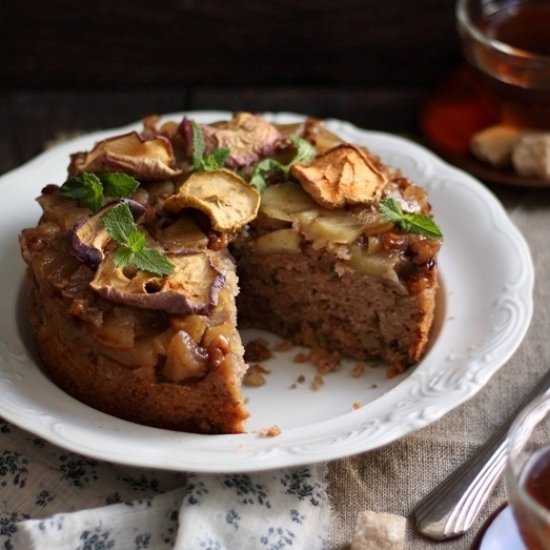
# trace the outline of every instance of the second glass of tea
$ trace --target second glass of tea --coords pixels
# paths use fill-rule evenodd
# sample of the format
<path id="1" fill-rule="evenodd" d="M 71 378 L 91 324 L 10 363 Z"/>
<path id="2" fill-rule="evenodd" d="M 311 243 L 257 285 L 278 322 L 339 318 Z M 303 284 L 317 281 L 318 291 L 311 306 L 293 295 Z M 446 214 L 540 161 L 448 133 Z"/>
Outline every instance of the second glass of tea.
<path id="1" fill-rule="evenodd" d="M 473 70 L 480 89 L 480 94 L 496 121 L 520 127 L 550 129 L 550 0 L 458 0 L 456 7 L 457 20 L 464 54 Z"/>
<path id="2" fill-rule="evenodd" d="M 534 401 L 534 402 L 520 413 L 510 429 L 508 439 L 508 464 L 506 474 L 506 484 L 508 495 L 520 534 L 528 550 L 550 550 L 550 393 Z"/>

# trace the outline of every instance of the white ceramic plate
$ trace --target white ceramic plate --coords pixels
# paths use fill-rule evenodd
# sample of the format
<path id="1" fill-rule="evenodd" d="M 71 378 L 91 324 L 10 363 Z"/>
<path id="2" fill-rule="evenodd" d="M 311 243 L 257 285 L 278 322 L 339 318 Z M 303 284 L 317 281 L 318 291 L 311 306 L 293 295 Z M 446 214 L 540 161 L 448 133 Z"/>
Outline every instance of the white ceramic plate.
<path id="1" fill-rule="evenodd" d="M 350 141 L 363 144 L 428 189 L 436 217 L 446 238 L 439 258 L 443 284 L 436 330 L 429 353 L 417 367 L 396 378 L 386 381 L 383 368 L 370 370 L 358 379 L 350 377 L 352 363 L 325 377 L 325 385 L 315 392 L 308 386 L 314 375 L 312 365 L 296 365 L 292 360 L 297 348 L 265 364 L 272 371 L 265 386 L 246 390 L 251 414 L 248 434 L 209 436 L 174 432 L 140 426 L 100 413 L 67 396 L 47 379 L 34 359 L 23 307 L 24 264 L 20 257 L 17 237 L 22 228 L 35 225 L 41 212 L 34 199 L 45 184 L 63 182 L 70 153 L 90 148 L 96 141 L 140 125 L 87 135 L 55 147 L 23 166 L 0 178 L 0 256 L 2 268 L 2 289 L 0 300 L 0 416 L 64 448 L 92 457 L 132 465 L 201 472 L 228 472 L 253 471 L 325 461 L 367 451 L 388 443 L 431 423 L 476 393 L 516 350 L 526 332 L 532 313 L 533 268 L 527 245 L 492 194 L 473 178 L 449 166 L 424 149 L 396 136 L 364 131 L 341 121 L 329 121 L 329 126 Z M 229 117 L 229 113 L 200 112 L 188 114 L 201 122 Z M 283 432 L 277 437 L 260 437 L 255 431 L 277 424 Z M 280 123 L 298 120 L 299 115 L 280 114 L 271 116 Z M 289 389 L 301 373 L 307 381 Z M 165 118 L 179 120 L 183 114 L 172 114 Z M 364 406 L 356 410 L 352 405 L 357 402 Z"/>

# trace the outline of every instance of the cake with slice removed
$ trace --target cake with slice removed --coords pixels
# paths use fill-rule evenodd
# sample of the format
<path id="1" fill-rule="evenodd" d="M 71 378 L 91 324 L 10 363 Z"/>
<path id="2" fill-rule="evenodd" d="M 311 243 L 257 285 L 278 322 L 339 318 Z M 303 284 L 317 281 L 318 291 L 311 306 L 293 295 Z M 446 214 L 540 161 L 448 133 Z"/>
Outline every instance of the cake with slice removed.
<path id="1" fill-rule="evenodd" d="M 243 433 L 247 414 L 240 383 L 247 368 L 236 323 L 268 329 L 295 342 L 361 359 L 383 360 L 392 375 L 420 361 L 426 349 L 434 312 L 437 284 L 437 255 L 442 237 L 433 220 L 425 191 L 359 145 L 346 143 L 315 119 L 292 125 L 275 125 L 260 116 L 240 112 L 230 120 L 200 125 L 189 119 L 161 124 L 153 117 L 145 120 L 143 130 L 99 141 L 91 151 L 73 154 L 67 180 L 61 185 L 47 184 L 38 200 L 43 212 L 37 227 L 23 230 L 20 237 L 21 252 L 28 265 L 31 325 L 45 370 L 55 383 L 82 402 L 112 415 L 150 426 L 202 433 Z"/>

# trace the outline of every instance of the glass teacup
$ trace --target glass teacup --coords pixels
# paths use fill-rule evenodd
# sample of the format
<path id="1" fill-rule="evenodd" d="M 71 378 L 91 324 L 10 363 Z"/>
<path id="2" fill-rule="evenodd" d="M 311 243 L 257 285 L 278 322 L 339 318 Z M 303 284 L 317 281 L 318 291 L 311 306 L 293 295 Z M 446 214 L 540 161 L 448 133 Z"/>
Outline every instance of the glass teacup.
<path id="1" fill-rule="evenodd" d="M 521 536 L 529 550 L 550 550 L 550 392 L 536 400 L 519 414 L 510 429 L 508 439 L 508 463 L 506 475 L 506 484 L 510 502 Z"/>
<path id="2" fill-rule="evenodd" d="M 465 57 L 471 66 L 478 84 L 480 94 L 495 121 L 520 127 L 550 129 L 550 0 L 458 0 L 456 7 L 457 20 Z"/>

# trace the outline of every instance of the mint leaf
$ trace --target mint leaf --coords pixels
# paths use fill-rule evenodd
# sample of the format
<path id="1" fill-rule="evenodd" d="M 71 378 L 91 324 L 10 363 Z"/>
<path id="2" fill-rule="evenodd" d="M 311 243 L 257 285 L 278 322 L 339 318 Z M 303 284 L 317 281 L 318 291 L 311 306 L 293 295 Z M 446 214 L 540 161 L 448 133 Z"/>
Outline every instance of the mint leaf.
<path id="1" fill-rule="evenodd" d="M 200 170 L 202 167 L 205 145 L 204 138 L 200 126 L 194 121 L 192 121 L 193 136 L 192 143 L 192 158 L 193 166 L 195 170 Z"/>
<path id="2" fill-rule="evenodd" d="M 220 169 L 224 166 L 226 161 L 230 154 L 230 149 L 227 147 L 217 148 L 207 155 L 204 155 L 206 146 L 201 128 L 195 121 L 192 121 L 193 136 L 192 147 L 192 161 L 194 170 L 198 172 L 201 171 L 211 171 Z"/>
<path id="3" fill-rule="evenodd" d="M 82 179 L 78 177 L 71 176 L 63 183 L 60 189 L 61 195 L 65 197 L 77 200 L 81 200 L 85 195 L 85 190 Z"/>
<path id="4" fill-rule="evenodd" d="M 134 252 L 130 249 L 124 246 L 121 246 L 116 250 L 114 259 L 114 263 L 115 267 L 119 268 L 124 267 L 132 263 L 134 256 Z"/>
<path id="5" fill-rule="evenodd" d="M 405 213 L 401 225 L 404 231 L 420 234 L 430 238 L 437 238 L 442 237 L 442 232 L 433 219 L 426 215 L 421 214 Z"/>
<path id="6" fill-rule="evenodd" d="M 270 158 L 266 158 L 259 162 L 255 167 L 249 182 L 258 192 L 262 193 L 267 186 L 267 182 L 264 176 L 265 172 L 279 170 L 283 172 L 285 180 L 288 180 L 290 168 L 297 163 L 307 162 L 315 156 L 316 152 L 314 147 L 304 139 L 292 134 L 289 139 L 296 149 L 294 156 L 288 164 L 283 164 L 275 159 Z"/>
<path id="7" fill-rule="evenodd" d="M 274 159 L 266 158 L 255 166 L 249 183 L 259 192 L 262 193 L 268 185 L 264 177 L 264 173 L 274 170 L 280 170 L 287 176 L 286 166 Z"/>
<path id="8" fill-rule="evenodd" d="M 432 218 L 426 215 L 409 212 L 403 212 L 398 202 L 392 198 L 387 198 L 380 201 L 379 210 L 382 216 L 386 219 L 399 226 L 404 231 L 423 235 L 429 238 L 437 238 L 442 237 L 442 233 L 440 229 Z"/>
<path id="9" fill-rule="evenodd" d="M 131 264 L 135 265 L 138 269 L 160 275 L 170 275 L 174 270 L 175 266 L 165 255 L 158 250 L 146 247 L 147 235 L 138 228 L 128 205 L 120 202 L 101 217 L 105 229 L 111 237 L 121 246 L 116 250 L 114 261 L 116 267 L 120 268 Z"/>
<path id="10" fill-rule="evenodd" d="M 230 149 L 226 147 L 216 149 L 211 153 L 205 157 L 200 168 L 204 171 L 208 171 L 215 170 L 219 169 L 223 167 L 227 159 L 230 154 Z"/>
<path id="11" fill-rule="evenodd" d="M 140 182 L 131 176 L 121 172 L 108 172 L 97 175 L 103 186 L 104 193 L 110 197 L 119 198 L 127 197 L 133 194 L 139 186 Z"/>
<path id="12" fill-rule="evenodd" d="M 94 212 L 98 210 L 103 204 L 104 197 L 103 192 L 103 187 L 98 177 L 92 173 L 85 172 L 80 176 L 70 177 L 67 181 L 63 183 L 60 189 L 60 193 L 64 196 L 76 200 Z"/>
<path id="13" fill-rule="evenodd" d="M 134 254 L 133 263 L 141 270 L 151 272 L 160 275 L 170 275 L 174 270 L 174 265 L 164 254 L 157 250 L 152 248 L 145 248 Z"/>
<path id="14" fill-rule="evenodd" d="M 289 139 L 296 147 L 296 153 L 289 166 L 289 167 L 294 164 L 308 162 L 315 156 L 316 152 L 315 147 L 306 140 L 295 135 L 291 135 Z"/>
<path id="15" fill-rule="evenodd" d="M 102 221 L 105 228 L 113 240 L 120 244 L 127 245 L 130 237 L 134 233 L 138 231 L 132 214 L 128 206 L 124 203 L 120 203 L 112 208 L 105 214 L 102 217 Z"/>
<path id="16" fill-rule="evenodd" d="M 399 224 L 402 219 L 403 213 L 399 204 L 397 201 L 391 198 L 387 198 L 380 201 L 379 210 L 383 217 L 395 224 Z"/>
<path id="17" fill-rule="evenodd" d="M 127 174 L 115 172 L 108 172 L 97 175 L 90 172 L 83 172 L 82 175 L 69 177 L 62 185 L 60 189 L 61 195 L 75 200 L 95 212 L 100 209 L 103 204 L 105 195 L 117 198 L 121 198 L 131 195 L 141 183 Z"/>
<path id="18" fill-rule="evenodd" d="M 257 190 L 260 194 L 266 189 L 267 185 L 267 183 L 263 176 L 260 172 L 253 174 L 249 182 L 251 186 Z"/>
<path id="19" fill-rule="evenodd" d="M 146 236 L 142 231 L 136 230 L 129 235 L 127 241 L 126 245 L 132 252 L 137 253 L 141 251 L 145 247 L 146 241 Z"/>

